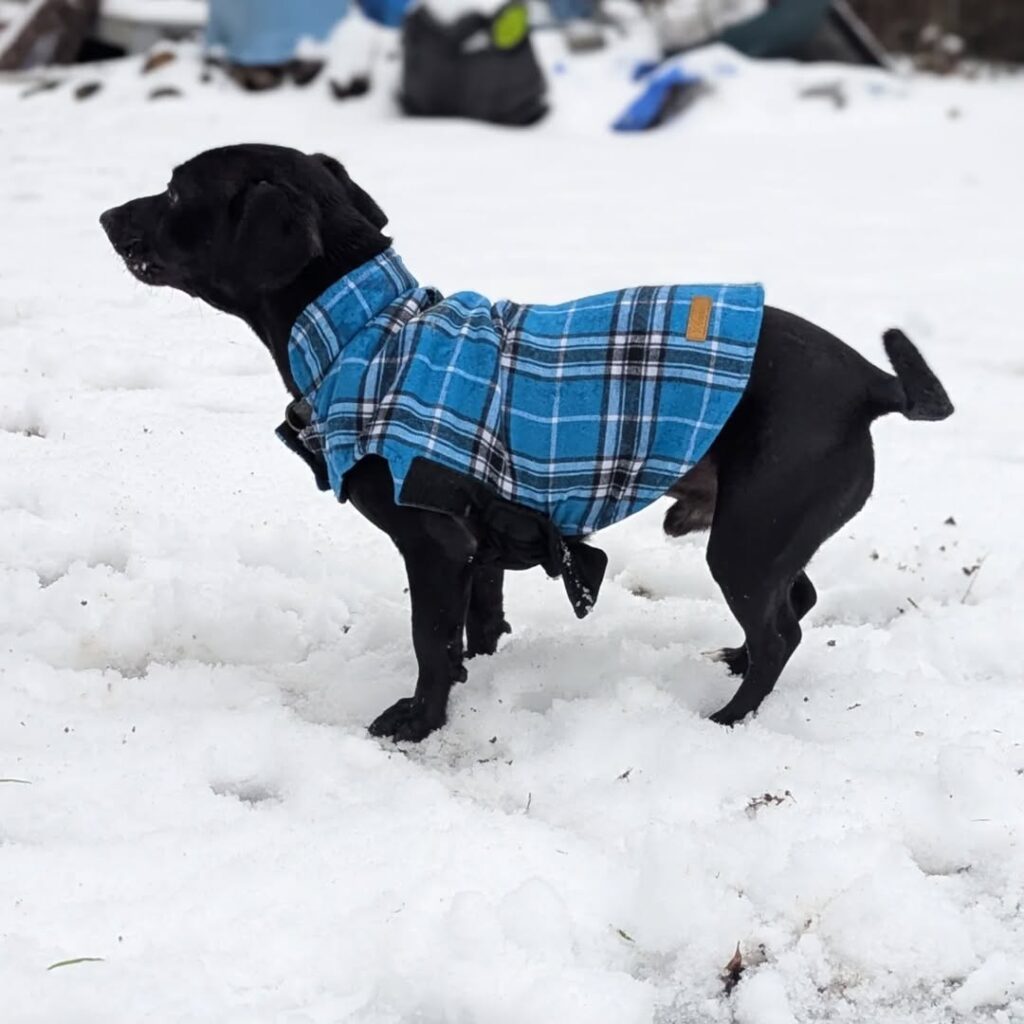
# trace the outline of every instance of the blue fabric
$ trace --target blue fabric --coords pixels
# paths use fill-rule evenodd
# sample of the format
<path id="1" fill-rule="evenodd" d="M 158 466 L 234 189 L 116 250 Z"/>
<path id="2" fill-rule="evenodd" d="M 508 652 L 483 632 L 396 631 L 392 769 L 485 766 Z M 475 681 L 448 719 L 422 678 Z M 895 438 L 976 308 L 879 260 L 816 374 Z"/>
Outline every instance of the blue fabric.
<path id="1" fill-rule="evenodd" d="M 548 0 L 549 7 L 555 20 L 560 23 L 564 23 L 574 20 L 588 20 L 594 18 L 597 0 Z"/>
<path id="2" fill-rule="evenodd" d="M 391 27 L 398 27 L 401 23 L 411 0 L 358 0 L 360 6 L 367 17 L 383 25 Z"/>
<path id="3" fill-rule="evenodd" d="M 274 65 L 284 63 L 293 58 L 300 40 L 307 37 L 323 42 L 337 23 L 345 17 L 350 8 L 350 0 L 209 0 L 207 42 L 211 47 L 222 48 L 232 62 L 241 65 Z M 386 25 L 399 25 L 410 0 L 356 0 L 367 17 Z"/>
<path id="4" fill-rule="evenodd" d="M 650 77 L 640 94 L 613 123 L 613 129 L 617 131 L 638 131 L 650 129 L 660 123 L 668 111 L 670 104 L 680 91 L 698 86 L 703 80 L 677 65 L 673 65 Z"/>
<path id="5" fill-rule="evenodd" d="M 463 292 L 444 298 L 433 289 L 421 288 L 392 249 L 335 283 L 299 316 L 289 340 L 289 362 L 295 381 L 312 408 L 311 423 L 300 435 L 310 450 L 324 454 L 332 489 L 344 500 L 343 476 L 364 455 L 377 454 L 388 460 L 398 501 L 413 459 L 420 457 L 478 479 L 506 499 L 544 513 L 566 537 L 581 537 L 638 511 L 661 496 L 703 456 L 734 409 L 747 385 L 761 324 L 764 298 L 761 285 L 666 286 L 624 289 L 553 306 L 492 303 L 479 293 Z M 713 299 L 707 341 L 691 342 L 685 336 L 693 297 Z"/>

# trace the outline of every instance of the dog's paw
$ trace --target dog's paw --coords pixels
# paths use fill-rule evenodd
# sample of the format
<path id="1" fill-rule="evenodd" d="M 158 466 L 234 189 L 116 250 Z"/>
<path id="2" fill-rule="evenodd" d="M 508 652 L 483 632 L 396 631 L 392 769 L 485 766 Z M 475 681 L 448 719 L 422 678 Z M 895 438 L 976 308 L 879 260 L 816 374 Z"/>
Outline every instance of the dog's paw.
<path id="1" fill-rule="evenodd" d="M 710 716 L 709 720 L 719 725 L 731 728 L 752 713 L 749 708 L 735 707 L 732 702 Z"/>
<path id="2" fill-rule="evenodd" d="M 480 655 L 493 655 L 496 651 L 501 636 L 512 632 L 511 626 L 503 618 L 481 623 L 467 620 L 465 657 L 470 658 Z"/>
<path id="3" fill-rule="evenodd" d="M 731 674 L 739 676 L 745 675 L 749 666 L 749 656 L 745 646 L 734 648 L 724 648 L 713 651 L 704 652 L 706 657 L 713 661 L 724 663 Z"/>
<path id="4" fill-rule="evenodd" d="M 422 701 L 414 697 L 401 699 L 381 714 L 369 727 L 370 734 L 377 737 L 389 737 L 396 741 L 418 742 L 446 723 L 443 708 L 440 713 L 431 709 Z"/>

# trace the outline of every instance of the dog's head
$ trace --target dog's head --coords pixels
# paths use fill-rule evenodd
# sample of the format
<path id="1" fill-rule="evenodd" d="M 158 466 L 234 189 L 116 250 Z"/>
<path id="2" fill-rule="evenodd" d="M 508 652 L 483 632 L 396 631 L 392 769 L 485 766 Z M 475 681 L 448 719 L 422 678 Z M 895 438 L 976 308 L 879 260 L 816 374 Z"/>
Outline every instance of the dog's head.
<path id="1" fill-rule="evenodd" d="M 175 169 L 164 192 L 133 200 L 103 213 L 99 219 L 113 246 L 134 276 L 146 284 L 174 287 L 224 310 L 241 314 L 308 277 L 313 293 L 304 299 L 310 302 L 328 283 L 381 252 L 390 241 L 380 232 L 388 220 L 374 200 L 352 181 L 339 161 L 322 154 L 309 155 L 284 147 L 250 144 L 209 150 Z"/>

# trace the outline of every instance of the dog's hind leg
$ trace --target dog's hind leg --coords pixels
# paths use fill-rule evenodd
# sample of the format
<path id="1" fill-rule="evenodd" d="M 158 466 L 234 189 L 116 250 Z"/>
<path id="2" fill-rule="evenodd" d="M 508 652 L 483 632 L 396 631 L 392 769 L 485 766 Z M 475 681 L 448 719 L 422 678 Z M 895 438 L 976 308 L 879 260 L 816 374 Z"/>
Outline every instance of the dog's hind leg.
<path id="1" fill-rule="evenodd" d="M 735 660 L 744 671 L 742 683 L 731 701 L 711 718 L 729 726 L 755 711 L 777 683 L 780 673 L 801 641 L 800 619 L 814 604 L 817 595 L 803 568 L 820 546 L 863 506 L 873 485 L 873 457 L 869 434 L 859 431 L 797 472 L 782 472 L 773 459 L 735 462 L 721 473 L 718 501 L 707 554 L 709 567 L 745 634 L 746 665 L 740 653 Z"/>
<path id="2" fill-rule="evenodd" d="M 789 600 L 793 613 L 799 622 L 817 604 L 817 592 L 806 573 L 801 570 L 790 589 Z M 738 647 L 726 648 L 710 652 L 708 656 L 713 660 L 725 663 L 731 674 L 741 676 L 746 673 L 749 663 L 747 648 L 745 644 Z"/>
<path id="3" fill-rule="evenodd" d="M 713 572 L 730 607 L 744 631 L 746 645 L 740 650 L 747 661 L 742 683 L 731 701 L 711 717 L 717 724 L 732 725 L 757 709 L 776 683 L 784 666 L 800 642 L 801 630 L 788 597 L 788 581 L 772 578 L 767 566 L 753 567 L 753 572 L 737 571 L 735 564 L 724 564 L 717 555 L 708 557 Z"/>
<path id="4" fill-rule="evenodd" d="M 800 571 L 790 591 L 790 600 L 794 613 L 799 621 L 817 604 L 817 591 L 805 571 Z"/>

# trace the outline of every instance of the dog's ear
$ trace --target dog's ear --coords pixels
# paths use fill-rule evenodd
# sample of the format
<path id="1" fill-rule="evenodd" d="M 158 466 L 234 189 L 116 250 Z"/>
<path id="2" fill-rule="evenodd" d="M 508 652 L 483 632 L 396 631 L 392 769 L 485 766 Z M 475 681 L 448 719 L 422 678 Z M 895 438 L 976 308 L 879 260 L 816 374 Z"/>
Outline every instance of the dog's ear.
<path id="1" fill-rule="evenodd" d="M 316 206 L 309 197 L 261 180 L 247 190 L 235 232 L 233 260 L 240 268 L 245 280 L 261 291 L 283 287 L 295 279 L 307 265 L 323 251 Z"/>
<path id="2" fill-rule="evenodd" d="M 384 228 L 388 222 L 388 218 L 373 199 L 360 187 L 352 180 L 341 163 L 327 154 L 319 153 L 313 155 L 313 159 L 317 160 L 340 182 L 347 192 L 354 206 L 373 226 L 379 230 Z"/>

